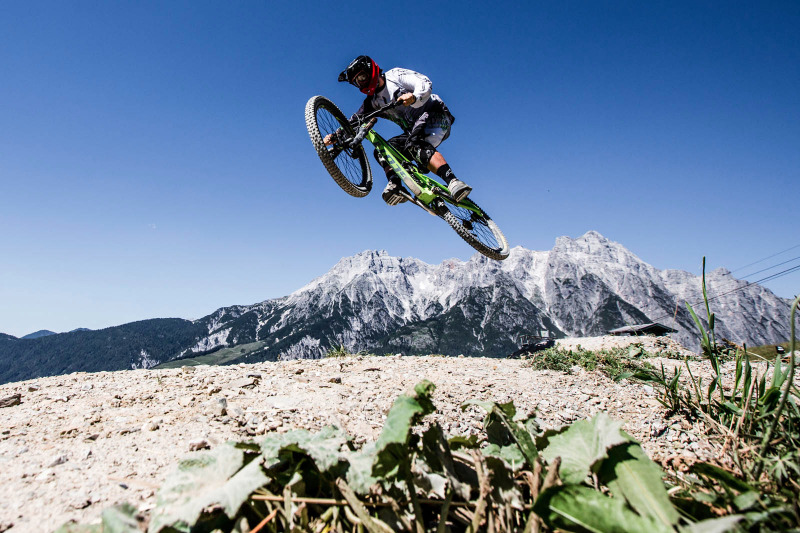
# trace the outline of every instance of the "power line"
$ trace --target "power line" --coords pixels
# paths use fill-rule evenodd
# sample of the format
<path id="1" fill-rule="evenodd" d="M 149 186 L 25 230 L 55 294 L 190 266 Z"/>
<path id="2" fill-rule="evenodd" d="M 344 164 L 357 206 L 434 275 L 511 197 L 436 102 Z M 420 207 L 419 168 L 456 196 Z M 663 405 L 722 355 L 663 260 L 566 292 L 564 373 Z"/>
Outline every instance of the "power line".
<path id="1" fill-rule="evenodd" d="M 778 266 L 785 265 L 783 264 L 789 263 L 798 259 L 800 259 L 800 256 L 794 258 L 774 265 L 746 275 L 742 276 L 742 279 L 758 274 L 765 271 L 770 270 Z"/>
<path id="2" fill-rule="evenodd" d="M 749 282 L 745 285 L 724 293 L 720 294 L 708 299 L 710 301 L 717 299 L 728 294 L 742 290 L 751 286 L 755 284 L 761 283 L 765 281 L 769 281 L 796 271 L 800 270 L 800 264 L 785 270 L 755 281 Z"/>
<path id="3" fill-rule="evenodd" d="M 796 265 L 787 269 L 770 275 L 755 281 L 747 282 L 743 285 L 706 299 L 710 302 L 732 293 L 745 289 L 753 285 L 776 279 L 800 270 L 800 265 Z M 744 266 L 738 268 L 730 273 L 746 268 L 800 247 L 800 244 L 779 252 Z M 800 255 L 792 259 L 784 261 L 744 276 L 742 277 L 747 277 L 755 275 L 792 262 L 793 261 L 800 259 Z M 650 320 L 654 322 L 671 317 L 676 320 L 679 305 L 676 301 L 675 313 L 672 315 L 668 314 L 660 316 Z M 705 302 L 702 300 L 691 304 L 693 307 Z M 734 284 L 742 282 L 745 280 L 735 280 Z"/>
<path id="4" fill-rule="evenodd" d="M 800 265 L 797 265 L 790 268 L 755 281 L 749 282 L 742 286 L 706 299 L 710 302 L 724 296 L 747 288 L 753 285 L 778 278 L 800 270 Z M 672 315 L 666 314 L 668 315 L 663 315 L 651 320 L 655 322 L 664 318 L 668 318 Z M 705 302 L 702 300 L 691 304 L 693 307 Z M 767 270 L 779 265 L 775 265 L 765 270 Z M 677 303 L 676 308 L 675 314 L 677 314 Z"/>
<path id="5" fill-rule="evenodd" d="M 773 280 L 788 274 L 794 271 L 794 267 L 791 268 L 752 282 L 747 282 L 746 285 L 713 297 L 708 300 L 710 301 L 726 294 L 749 287 L 750 285 Z M 800 258 L 799 256 L 792 259 L 779 263 L 749 274 L 738 279 L 734 279 L 732 283 L 723 288 L 717 290 L 726 290 L 730 287 L 733 287 L 739 283 L 745 281 L 745 278 L 764 272 L 785 264 L 790 263 Z M 778 255 L 792 249 L 791 248 L 784 251 L 773 255 Z M 703 302 L 701 301 L 690 305 L 696 305 Z M 762 262 L 762 260 L 756 262 Z"/>
<path id="6" fill-rule="evenodd" d="M 733 273 L 746 268 L 762 262 L 773 257 L 775 257 L 782 254 L 797 248 L 800 248 L 800 244 L 794 246 L 782 251 L 763 258 L 756 261 L 743 266 L 739 267 L 731 272 Z"/>

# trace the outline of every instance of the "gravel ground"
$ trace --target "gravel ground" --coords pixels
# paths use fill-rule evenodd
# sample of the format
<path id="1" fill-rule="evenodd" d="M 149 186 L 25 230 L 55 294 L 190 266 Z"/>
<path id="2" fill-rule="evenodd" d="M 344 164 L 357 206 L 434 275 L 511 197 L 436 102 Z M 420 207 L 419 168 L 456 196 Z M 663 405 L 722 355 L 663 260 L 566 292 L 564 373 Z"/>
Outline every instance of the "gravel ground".
<path id="1" fill-rule="evenodd" d="M 259 440 L 264 433 L 284 432 L 294 428 L 316 429 L 331 424 L 339 425 L 361 442 L 376 439 L 394 399 L 424 378 L 438 385 L 434 397 L 438 410 L 434 417 L 450 436 L 474 433 L 480 430 L 484 413 L 474 406 L 463 412 L 459 406 L 468 399 L 514 401 L 519 412 L 536 412 L 544 427 L 556 427 L 605 411 L 610 417 L 625 421 L 624 429 L 642 442 L 650 456 L 666 465 L 711 459 L 716 454 L 714 446 L 703 437 L 703 428 L 678 419 L 668 420 L 651 387 L 625 380 L 615 383 L 598 372 L 587 372 L 577 368 L 569 373 L 532 370 L 524 360 L 477 358 L 355 356 L 320 360 L 304 360 L 220 367 L 206 366 L 171 369 L 70 374 L 1 385 L 0 400 L 19 394 L 21 403 L 0 409 L 0 532 L 50 531 L 71 518 L 85 523 L 97 520 L 105 507 L 127 501 L 145 510 L 154 506 L 156 490 L 181 456 L 231 440 Z M 606 342 L 591 340 L 602 348 L 630 341 L 607 338 Z M 651 363 L 673 366 L 682 362 L 672 359 L 651 359 Z M 698 374 L 709 373 L 700 361 L 692 364 Z M 572 339 L 584 347 L 590 348 L 589 339 Z M 672 350 L 674 344 L 664 341 L 661 348 Z"/>
<path id="2" fill-rule="evenodd" d="M 687 349 L 677 342 L 668 337 L 638 336 L 601 336 L 599 337 L 571 338 L 559 339 L 556 343 L 558 347 L 566 350 L 582 348 L 586 350 L 598 350 L 635 345 L 641 346 L 644 350 L 651 354 L 662 353 L 670 353 L 677 356 L 685 356 L 696 359 L 697 354 Z"/>

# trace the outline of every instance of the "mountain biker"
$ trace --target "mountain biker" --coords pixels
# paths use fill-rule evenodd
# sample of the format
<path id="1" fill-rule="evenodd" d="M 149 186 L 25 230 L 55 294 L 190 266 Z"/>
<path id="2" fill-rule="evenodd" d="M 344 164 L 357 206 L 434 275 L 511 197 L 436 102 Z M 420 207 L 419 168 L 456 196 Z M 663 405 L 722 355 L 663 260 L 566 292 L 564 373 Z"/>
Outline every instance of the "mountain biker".
<path id="1" fill-rule="evenodd" d="M 404 132 L 388 140 L 390 144 L 405 156 L 416 161 L 422 172 L 432 171 L 444 180 L 451 195 L 458 203 L 466 198 L 473 189 L 454 175 L 448 163 L 436 148 L 449 137 L 451 127 L 455 119 L 439 96 L 431 92 L 432 84 L 428 77 L 414 71 L 400 68 L 393 68 L 385 72 L 370 57 L 362 55 L 354 59 L 338 77 L 339 82 L 347 81 L 367 95 L 361 106 L 351 118 L 351 123 L 393 101 L 400 101 L 402 105 L 384 112 L 382 116 L 398 124 Z M 385 171 L 389 181 L 381 196 L 387 204 L 393 206 L 406 201 L 400 179 L 376 150 L 374 155 Z M 330 144 L 331 140 L 329 135 L 325 143 Z"/>

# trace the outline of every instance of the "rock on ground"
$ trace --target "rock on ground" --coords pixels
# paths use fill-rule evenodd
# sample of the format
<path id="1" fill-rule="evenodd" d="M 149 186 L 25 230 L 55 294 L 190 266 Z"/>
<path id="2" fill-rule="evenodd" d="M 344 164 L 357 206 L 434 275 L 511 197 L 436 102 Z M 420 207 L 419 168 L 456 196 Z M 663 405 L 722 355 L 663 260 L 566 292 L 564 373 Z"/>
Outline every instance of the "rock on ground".
<path id="1" fill-rule="evenodd" d="M 696 357 L 695 353 L 687 349 L 676 341 L 668 337 L 642 336 L 608 336 L 557 339 L 557 347 L 567 350 L 580 348 L 591 351 L 600 350 L 607 350 L 615 348 L 624 348 L 635 344 L 650 353 L 669 353 L 675 356 Z"/>

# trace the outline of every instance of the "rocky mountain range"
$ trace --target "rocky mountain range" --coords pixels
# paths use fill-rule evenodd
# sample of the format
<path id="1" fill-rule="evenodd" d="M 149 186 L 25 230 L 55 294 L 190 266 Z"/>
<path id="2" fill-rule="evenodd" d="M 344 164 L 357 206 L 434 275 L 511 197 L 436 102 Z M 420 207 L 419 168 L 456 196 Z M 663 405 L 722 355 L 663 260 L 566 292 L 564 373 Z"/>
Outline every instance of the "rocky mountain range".
<path id="1" fill-rule="evenodd" d="M 678 270 L 657 270 L 620 245 L 593 231 L 578 238 L 559 237 L 550 251 L 532 251 L 517 246 L 506 260 L 498 263 L 477 254 L 467 261 L 452 259 L 433 266 L 416 259 L 391 257 L 385 251 L 367 251 L 340 260 L 331 270 L 288 296 L 249 305 L 225 307 L 200 320 L 156 319 L 95 331 L 74 332 L 27 340 L 0 335 L 0 383 L 59 373 L 202 363 L 224 364 L 293 358 L 318 358 L 333 348 L 378 353 L 431 354 L 504 357 L 519 347 L 519 335 L 547 331 L 558 337 L 596 336 L 626 325 L 658 322 L 677 330 L 672 336 L 687 347 L 699 348 L 698 333 L 684 302 L 694 303 L 699 316 L 705 316 L 700 277 Z M 789 337 L 789 302 L 761 286 L 735 279 L 725 268 L 707 272 L 706 280 L 718 336 L 749 345 L 783 342 Z"/>

